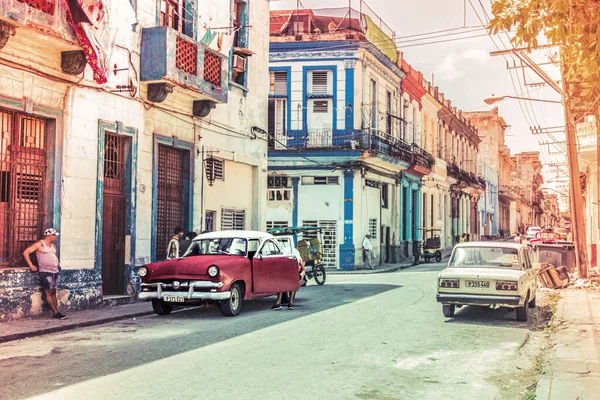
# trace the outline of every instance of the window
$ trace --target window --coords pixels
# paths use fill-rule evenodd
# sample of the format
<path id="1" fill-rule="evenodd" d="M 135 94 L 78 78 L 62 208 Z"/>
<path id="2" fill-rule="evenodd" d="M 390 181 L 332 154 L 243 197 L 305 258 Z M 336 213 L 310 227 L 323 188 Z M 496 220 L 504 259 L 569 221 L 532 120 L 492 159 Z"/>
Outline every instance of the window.
<path id="1" fill-rule="evenodd" d="M 22 259 L 21 252 L 32 243 L 39 239 L 42 232 L 46 217 L 46 191 L 45 186 L 47 182 L 47 121 L 24 114 L 0 110 L 0 262 L 6 262 L 15 263 Z"/>
<path id="2" fill-rule="evenodd" d="M 193 12 L 190 8 L 191 4 L 186 0 L 161 0 L 160 5 L 160 25 L 169 27 L 190 37 L 193 37 L 193 26 L 192 26 L 194 19 L 192 15 Z"/>
<path id="3" fill-rule="evenodd" d="M 272 240 L 267 240 L 264 244 L 260 252 L 263 256 L 272 256 L 281 255 L 281 252 L 279 248 Z"/>
<path id="4" fill-rule="evenodd" d="M 317 177 L 307 176 L 303 176 L 301 179 L 302 185 L 335 185 L 339 184 L 339 177 L 337 176 L 323 176 Z"/>
<path id="5" fill-rule="evenodd" d="M 387 91 L 387 108 L 386 129 L 386 133 L 390 135 L 392 135 L 392 105 L 392 93 L 389 91 Z"/>
<path id="6" fill-rule="evenodd" d="M 289 226 L 288 222 L 286 221 L 267 221 L 266 224 L 267 230 L 269 230 L 275 228 L 284 228 Z"/>
<path id="7" fill-rule="evenodd" d="M 328 71 L 312 71 L 312 94 L 330 94 L 328 88 Z"/>
<path id="8" fill-rule="evenodd" d="M 377 220 L 376 218 L 372 218 L 370 219 L 369 220 L 369 234 L 371 235 L 371 239 L 373 240 L 377 239 Z"/>
<path id="9" fill-rule="evenodd" d="M 233 8 L 232 21 L 234 29 L 233 48 L 233 54 L 231 58 L 231 80 L 236 83 L 242 86 L 247 86 L 248 57 L 253 53 L 248 50 L 249 26 L 249 5 L 247 0 L 233 0 Z"/>
<path id="10" fill-rule="evenodd" d="M 371 80 L 371 128 L 376 129 L 377 129 L 377 83 L 375 80 Z"/>
<path id="11" fill-rule="evenodd" d="M 211 232 L 215 231 L 215 221 L 216 211 L 209 211 L 208 209 L 205 213 L 205 224 L 204 231 L 207 232 Z"/>
<path id="12" fill-rule="evenodd" d="M 286 176 L 269 176 L 267 182 L 268 192 L 268 201 L 289 201 L 291 198 L 291 190 L 289 186 L 289 178 Z"/>
<path id="13" fill-rule="evenodd" d="M 283 96 L 287 96 L 288 87 L 287 82 L 287 71 L 271 71 L 270 74 L 270 94 L 273 95 Z"/>
<path id="14" fill-rule="evenodd" d="M 369 179 L 365 179 L 365 186 L 373 188 L 378 188 L 380 187 L 380 183 L 377 181 L 376 181 Z"/>
<path id="15" fill-rule="evenodd" d="M 328 101 L 314 101 L 313 104 L 313 112 L 316 113 L 327 113 L 328 111 Z"/>
<path id="16" fill-rule="evenodd" d="M 224 161 L 216 159 L 207 159 L 205 163 L 206 165 L 206 176 L 209 181 L 214 180 L 219 180 L 224 181 Z"/>
<path id="17" fill-rule="evenodd" d="M 388 191 L 389 185 L 384 183 L 382 184 L 381 185 L 381 204 L 382 208 L 388 208 Z"/>
<path id="18" fill-rule="evenodd" d="M 245 210 L 238 210 L 222 208 L 221 213 L 221 230 L 245 230 Z"/>

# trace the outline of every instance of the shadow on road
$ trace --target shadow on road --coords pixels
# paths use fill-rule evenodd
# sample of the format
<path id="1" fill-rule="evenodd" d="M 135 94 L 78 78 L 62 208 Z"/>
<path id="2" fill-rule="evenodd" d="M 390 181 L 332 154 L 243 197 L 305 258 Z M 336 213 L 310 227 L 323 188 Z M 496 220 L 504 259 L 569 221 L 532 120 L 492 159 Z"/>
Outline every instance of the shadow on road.
<path id="1" fill-rule="evenodd" d="M 0 398 L 23 398 L 50 392 L 56 389 L 56 382 L 60 382 L 63 387 L 98 377 L 115 373 L 220 342 L 302 317 L 348 304 L 398 288 L 403 286 L 390 284 L 332 284 L 323 286 L 310 285 L 301 289 L 294 303 L 295 310 L 283 309 L 279 311 L 270 310 L 270 306 L 276 301 L 274 296 L 257 300 L 244 301 L 241 314 L 236 317 L 223 317 L 217 306 L 184 309 L 166 316 L 152 316 L 122 321 L 63 334 L 52 339 L 57 343 L 51 354 L 52 362 L 45 362 L 36 357 L 20 357 L 0 361 L 0 369 L 7 371 L 36 371 L 36 375 L 41 377 L 34 386 L 21 379 L 11 379 L 4 388 L 0 388 Z M 69 368 L 56 368 L 58 364 Z"/>

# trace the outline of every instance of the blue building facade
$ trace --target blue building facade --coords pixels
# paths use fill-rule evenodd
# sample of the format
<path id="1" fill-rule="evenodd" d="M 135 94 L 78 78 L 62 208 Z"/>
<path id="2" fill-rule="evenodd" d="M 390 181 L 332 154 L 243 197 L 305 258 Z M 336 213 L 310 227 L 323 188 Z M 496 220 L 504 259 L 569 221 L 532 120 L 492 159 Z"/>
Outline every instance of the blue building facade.
<path id="1" fill-rule="evenodd" d="M 412 242 L 419 239 L 416 227 L 421 219 L 421 177 L 431 171 L 432 157 L 417 144 L 403 140 L 405 121 L 402 112 L 401 84 L 405 75 L 397 59 L 393 60 L 354 30 L 354 40 L 347 39 L 350 31 L 312 35 L 294 35 L 292 24 L 286 32 L 285 25 L 275 36 L 272 31 L 270 47 L 269 143 L 267 228 L 285 225 L 318 225 L 324 230 L 324 263 L 328 268 L 353 269 L 363 265 L 362 242 L 365 235 L 370 233 L 377 263 L 395 262 L 412 255 Z M 310 31 L 326 31 L 316 23 Z"/>

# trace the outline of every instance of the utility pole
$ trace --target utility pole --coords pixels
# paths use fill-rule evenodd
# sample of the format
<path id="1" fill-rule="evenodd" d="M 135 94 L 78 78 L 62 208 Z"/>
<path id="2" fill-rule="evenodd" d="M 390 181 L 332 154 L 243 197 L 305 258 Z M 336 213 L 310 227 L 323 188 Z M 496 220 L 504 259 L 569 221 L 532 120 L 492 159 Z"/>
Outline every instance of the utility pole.
<path id="1" fill-rule="evenodd" d="M 587 245 L 585 229 L 584 209 L 583 200 L 581 194 L 581 183 L 580 181 L 574 121 L 570 113 L 569 85 L 566 79 L 564 64 L 564 57 L 561 61 L 561 72 L 562 88 L 525 53 L 531 49 L 523 48 L 513 48 L 513 49 L 491 52 L 490 55 L 494 56 L 512 53 L 551 87 L 561 95 L 564 111 L 567 154 L 567 159 L 569 167 L 570 189 L 570 202 L 571 222 L 576 251 L 576 259 L 578 267 L 579 277 L 586 279 L 589 275 L 587 252 Z M 539 46 L 538 49 L 542 48 L 547 46 Z"/>
<path id="2" fill-rule="evenodd" d="M 565 95 L 563 97 L 566 130 L 567 152 L 567 158 L 571 183 L 570 188 L 570 198 L 572 222 L 572 226 L 574 233 L 574 237 L 577 253 L 579 277 L 587 279 L 589 276 L 587 253 L 587 244 L 585 228 L 584 208 L 581 190 L 576 142 L 576 135 L 574 121 L 571 117 L 568 98 L 569 87 L 565 77 L 563 65 L 561 72 Z"/>

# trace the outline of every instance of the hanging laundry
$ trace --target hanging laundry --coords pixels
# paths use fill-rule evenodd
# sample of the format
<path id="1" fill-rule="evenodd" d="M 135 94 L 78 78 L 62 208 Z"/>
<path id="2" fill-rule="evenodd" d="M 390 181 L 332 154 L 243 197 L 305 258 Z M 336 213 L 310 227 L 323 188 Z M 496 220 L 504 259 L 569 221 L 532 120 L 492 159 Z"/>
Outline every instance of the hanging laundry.
<path id="1" fill-rule="evenodd" d="M 209 28 L 200 41 L 203 44 L 207 46 L 210 46 L 214 39 L 217 34 L 214 32 Z"/>

